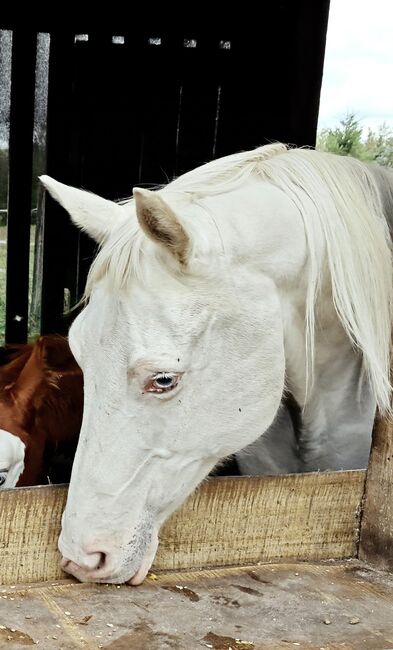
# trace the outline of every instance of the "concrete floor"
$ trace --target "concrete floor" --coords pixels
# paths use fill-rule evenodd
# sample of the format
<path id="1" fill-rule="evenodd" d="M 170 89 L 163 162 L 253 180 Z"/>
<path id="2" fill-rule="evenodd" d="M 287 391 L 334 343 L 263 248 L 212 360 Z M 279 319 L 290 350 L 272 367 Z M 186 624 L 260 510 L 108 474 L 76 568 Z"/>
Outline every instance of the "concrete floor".
<path id="1" fill-rule="evenodd" d="M 241 650 L 305 648 L 309 650 L 393 650 L 393 576 L 371 571 L 356 561 L 315 564 L 289 563 L 152 575 L 139 587 L 96 585 L 83 585 L 70 580 L 35 585 L 0 587 L 0 648 L 14 650 L 36 645 L 43 650 L 72 650 L 81 648 L 121 650 L 163 650 L 170 649 L 191 650 L 205 648 L 217 650 Z"/>

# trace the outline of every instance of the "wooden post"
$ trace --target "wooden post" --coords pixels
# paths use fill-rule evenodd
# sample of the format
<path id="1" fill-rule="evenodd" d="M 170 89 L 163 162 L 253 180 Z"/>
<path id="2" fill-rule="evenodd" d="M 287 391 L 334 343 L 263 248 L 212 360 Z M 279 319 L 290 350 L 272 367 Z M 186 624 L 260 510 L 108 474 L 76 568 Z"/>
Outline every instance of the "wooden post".
<path id="1" fill-rule="evenodd" d="M 377 568 L 387 570 L 393 570 L 393 421 L 386 418 L 377 419 L 374 429 L 372 447 L 366 483 L 365 494 L 363 505 L 363 512 L 360 535 L 359 558 Z"/>
<path id="2" fill-rule="evenodd" d="M 28 321 L 29 261 L 30 247 L 32 168 L 36 49 L 37 35 L 33 30 L 16 29 L 13 33 L 9 151 L 8 217 L 7 236 L 7 274 L 6 297 L 6 342 L 11 343 L 21 343 L 27 341 Z"/>

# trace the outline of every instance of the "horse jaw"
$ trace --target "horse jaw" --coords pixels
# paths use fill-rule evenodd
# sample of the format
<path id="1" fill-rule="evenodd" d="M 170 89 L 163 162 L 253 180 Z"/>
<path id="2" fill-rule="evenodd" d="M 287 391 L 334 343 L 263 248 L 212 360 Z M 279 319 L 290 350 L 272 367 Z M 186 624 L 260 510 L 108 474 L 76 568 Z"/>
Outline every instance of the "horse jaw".
<path id="1" fill-rule="evenodd" d="M 71 218 L 75 225 L 83 230 L 98 243 L 101 244 L 106 238 L 117 221 L 119 219 L 127 216 L 122 206 L 89 192 L 69 186 L 59 182 L 47 175 L 43 175 L 38 178 L 45 188 L 56 201 L 70 214 Z"/>

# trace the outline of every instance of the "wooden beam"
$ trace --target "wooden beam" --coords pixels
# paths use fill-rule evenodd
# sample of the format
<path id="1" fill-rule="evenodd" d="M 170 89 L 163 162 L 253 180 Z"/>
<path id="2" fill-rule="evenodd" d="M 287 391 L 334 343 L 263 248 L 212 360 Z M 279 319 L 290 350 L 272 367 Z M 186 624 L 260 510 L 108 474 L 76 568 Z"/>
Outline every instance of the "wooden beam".
<path id="1" fill-rule="evenodd" d="M 212 566 L 244 565 L 258 562 L 282 559 L 319 560 L 323 559 L 353 557 L 356 552 L 359 508 L 364 488 L 365 472 L 361 470 L 349 472 L 316 473 L 270 477 L 217 477 L 204 482 L 200 487 L 170 519 L 160 532 L 160 544 L 153 570 L 176 570 Z M 0 584 L 10 584 L 58 579 L 65 576 L 60 570 L 57 546 L 61 516 L 66 500 L 66 485 L 0 491 Z"/>
<path id="2" fill-rule="evenodd" d="M 377 420 L 374 428 L 372 446 L 366 484 L 360 535 L 359 558 L 377 568 L 387 570 L 393 570 L 393 422 L 387 418 Z"/>

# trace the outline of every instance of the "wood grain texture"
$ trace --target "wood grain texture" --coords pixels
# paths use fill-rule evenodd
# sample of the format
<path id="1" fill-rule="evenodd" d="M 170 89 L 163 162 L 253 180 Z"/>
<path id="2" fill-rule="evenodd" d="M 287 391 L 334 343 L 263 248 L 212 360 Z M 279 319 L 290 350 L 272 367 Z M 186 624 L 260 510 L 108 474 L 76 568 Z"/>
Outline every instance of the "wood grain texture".
<path id="1" fill-rule="evenodd" d="M 393 422 L 386 418 L 377 420 L 374 428 L 371 454 L 367 476 L 360 537 L 359 557 L 368 563 L 385 570 L 393 570 Z"/>
<path id="2" fill-rule="evenodd" d="M 155 566 L 161 569 L 172 569 L 208 566 L 236 565 L 278 559 L 300 559 L 304 560 L 351 557 L 355 554 L 355 532 L 357 528 L 357 514 L 363 490 L 365 471 L 319 473 L 266 477 L 226 477 L 206 482 L 171 519 L 160 534 L 160 551 L 157 556 Z"/>
<path id="3" fill-rule="evenodd" d="M 272 650 L 300 648 L 304 650 L 387 650 L 393 648 L 393 578 L 375 571 L 365 570 L 356 559 L 344 562 L 308 563 L 282 563 L 186 572 L 167 572 L 149 577 L 138 589 L 126 586 L 81 584 L 70 580 L 18 588 L 2 589 L 0 639 L 0 648 L 22 648 L 37 644 L 40 650 L 70 650 L 106 648 L 112 650 L 200 650 L 207 647 L 216 650 Z"/>
<path id="4" fill-rule="evenodd" d="M 214 566 L 242 565 L 277 559 L 292 559 L 311 560 L 352 557 L 356 552 L 359 507 L 363 493 L 365 471 L 357 471 L 268 477 L 217 477 L 204 482 L 200 487 L 168 521 L 160 532 L 160 544 L 153 570 L 175 570 Z M 0 492 L 0 584 L 9 584 L 53 580 L 64 576 L 60 569 L 57 547 L 61 516 L 66 501 L 66 486 L 49 486 L 12 490 Z"/>
<path id="5" fill-rule="evenodd" d="M 44 580 L 51 580 L 64 575 L 59 566 L 59 555 L 57 549 L 57 540 L 60 530 L 61 515 L 65 505 L 66 497 L 66 487 L 47 486 L 49 487 L 22 488 L 0 492 L 0 584 L 11 584 L 15 582 L 34 582 Z"/>

